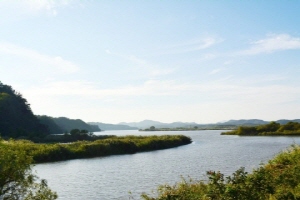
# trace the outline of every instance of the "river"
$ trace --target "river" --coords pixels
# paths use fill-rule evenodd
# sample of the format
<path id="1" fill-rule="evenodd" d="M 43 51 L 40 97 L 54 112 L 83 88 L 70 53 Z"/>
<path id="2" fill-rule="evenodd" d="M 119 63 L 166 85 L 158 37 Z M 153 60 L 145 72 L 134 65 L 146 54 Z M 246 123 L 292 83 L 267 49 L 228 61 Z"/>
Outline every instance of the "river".
<path id="1" fill-rule="evenodd" d="M 220 135 L 221 131 L 215 130 L 209 131 L 153 132 L 123 131 L 107 131 L 94 134 L 120 135 L 171 134 L 181 134 L 186 135 L 192 138 L 193 142 L 192 144 L 170 149 L 126 155 L 121 155 L 98 158 L 86 159 L 80 159 L 50 163 L 40 164 L 36 165 L 33 169 L 39 177 L 47 180 L 50 188 L 57 192 L 59 196 L 59 200 L 107 200 L 114 199 L 123 200 L 132 198 L 139 199 L 142 192 L 150 193 L 160 185 L 165 183 L 172 184 L 181 181 L 181 176 L 186 178 L 190 177 L 196 180 L 206 180 L 206 171 L 211 170 L 220 171 L 225 174 L 229 175 L 236 170 L 244 166 L 248 172 L 266 162 L 280 152 L 292 145 L 300 143 L 300 137 L 268 137 L 254 136 L 250 137 L 230 136 Z"/>

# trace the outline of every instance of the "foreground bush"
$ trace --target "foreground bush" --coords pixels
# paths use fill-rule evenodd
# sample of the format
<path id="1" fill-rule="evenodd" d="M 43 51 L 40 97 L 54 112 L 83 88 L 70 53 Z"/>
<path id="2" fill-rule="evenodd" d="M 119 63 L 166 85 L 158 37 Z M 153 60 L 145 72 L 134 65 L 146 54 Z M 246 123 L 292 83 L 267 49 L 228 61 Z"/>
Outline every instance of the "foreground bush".
<path id="1" fill-rule="evenodd" d="M 72 159 L 80 158 L 84 158 L 104 156 L 122 154 L 129 154 L 138 152 L 156 150 L 170 148 L 191 143 L 191 139 L 188 137 L 180 135 L 175 135 L 171 136 L 165 135 L 167 136 L 136 136 L 114 137 L 100 140 L 92 141 L 80 141 L 71 143 L 41 144 L 37 144 L 30 141 L 24 140 L 11 140 L 7 142 L 2 142 L 2 145 L 9 149 L 12 148 L 25 150 L 26 154 L 32 156 L 34 161 L 37 163 L 45 162 L 49 162 Z"/>
<path id="2" fill-rule="evenodd" d="M 45 180 L 41 180 L 40 182 L 37 182 L 37 176 L 33 175 L 31 170 L 33 158 L 24 151 L 18 148 L 10 147 L 12 148 L 7 148 L 7 143 L 0 138 L 0 199 L 3 200 L 52 200 L 57 198 L 57 194 L 49 189 Z"/>
<path id="3" fill-rule="evenodd" d="M 188 180 L 187 182 L 184 178 L 180 184 L 179 183 L 173 186 L 167 185 L 160 186 L 157 191 L 158 195 L 157 197 L 152 197 L 146 194 L 141 195 L 144 200 L 296 200 L 300 199 L 300 146 L 293 146 L 291 149 L 278 155 L 267 164 L 255 170 L 249 174 L 242 168 L 233 173 L 232 176 L 226 177 L 221 173 L 212 171 L 207 172 L 208 178 L 208 182 Z"/>

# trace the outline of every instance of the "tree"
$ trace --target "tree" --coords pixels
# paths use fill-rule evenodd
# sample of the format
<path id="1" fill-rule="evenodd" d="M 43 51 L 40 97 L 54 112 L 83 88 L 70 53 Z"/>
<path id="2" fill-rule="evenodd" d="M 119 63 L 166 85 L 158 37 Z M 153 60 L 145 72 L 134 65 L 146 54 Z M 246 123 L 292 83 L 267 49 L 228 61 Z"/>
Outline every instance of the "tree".
<path id="1" fill-rule="evenodd" d="M 32 138 L 36 137 L 41 138 L 49 134 L 47 127 L 41 123 L 33 113 L 30 107 L 30 105 L 24 97 L 21 94 L 17 92 L 9 85 L 5 85 L 0 82 L 0 131 L 3 136 L 9 138 L 16 138 L 21 137 Z"/>
<path id="2" fill-rule="evenodd" d="M 152 125 L 150 128 L 150 131 L 154 131 L 155 129 L 154 125 L 153 127 Z"/>
<path id="3" fill-rule="evenodd" d="M 17 200 L 21 199 L 28 200 L 53 200 L 57 198 L 57 194 L 49 189 L 45 180 L 41 180 L 40 183 L 36 182 L 38 178 L 36 175 L 32 174 L 31 168 L 33 160 L 32 157 L 27 155 L 25 151 L 6 145 L 1 141 L 0 137 L 0 200 Z"/>
<path id="4" fill-rule="evenodd" d="M 280 124 L 275 122 L 271 122 L 268 124 L 262 125 L 257 127 L 257 131 L 260 132 L 275 132 L 280 128 Z"/>
<path id="5" fill-rule="evenodd" d="M 300 124 L 296 122 L 289 122 L 286 124 L 281 126 L 279 130 L 280 131 L 295 131 L 300 130 Z"/>

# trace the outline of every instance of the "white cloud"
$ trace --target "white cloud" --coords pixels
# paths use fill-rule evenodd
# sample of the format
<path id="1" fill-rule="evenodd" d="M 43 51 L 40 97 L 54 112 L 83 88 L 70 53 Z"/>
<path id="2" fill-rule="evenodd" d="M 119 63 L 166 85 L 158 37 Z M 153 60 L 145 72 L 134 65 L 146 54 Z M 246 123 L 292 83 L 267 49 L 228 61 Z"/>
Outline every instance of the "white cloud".
<path id="1" fill-rule="evenodd" d="M 96 87 L 93 83 L 84 81 L 67 81 L 51 82 L 43 86 L 33 87 L 24 91 L 30 96 L 35 95 L 41 96 L 40 95 L 57 97 L 58 96 L 72 96 L 72 95 L 85 97 L 88 98 L 95 98 L 102 99 L 114 97 L 137 96 L 144 95 L 151 96 L 168 95 L 172 95 L 176 94 L 181 91 L 187 89 L 185 85 L 180 85 L 176 84 L 172 81 L 166 81 L 148 80 L 144 84 L 135 86 L 129 85 L 122 87 L 109 89 L 105 89 L 100 87 Z"/>
<path id="2" fill-rule="evenodd" d="M 208 74 L 214 75 L 212 74 L 216 74 L 224 70 L 224 68 L 218 68 L 213 70 Z"/>
<path id="3" fill-rule="evenodd" d="M 67 73 L 73 73 L 78 71 L 79 67 L 75 64 L 70 61 L 66 60 L 59 56 L 51 56 L 43 54 L 40 53 L 34 50 L 29 49 L 15 45 L 7 43 L 0 43 L 0 55 L 8 55 L 13 57 L 14 62 L 19 59 L 23 61 L 25 61 L 37 64 L 40 68 L 48 68 L 52 70 L 59 70 L 60 72 Z"/>
<path id="4" fill-rule="evenodd" d="M 196 39 L 183 42 L 168 46 L 161 49 L 159 54 L 163 55 L 166 54 L 179 54 L 193 52 L 202 50 L 207 49 L 219 43 L 223 42 L 223 39 L 214 37 L 206 37 L 204 38 Z"/>
<path id="5" fill-rule="evenodd" d="M 172 80 L 167 81 L 153 80 L 149 80 L 140 85 L 128 85 L 123 87 L 111 88 L 104 88 L 92 82 L 79 81 L 50 82 L 46 85 L 41 85 L 21 90 L 25 97 L 31 103 L 33 110 L 39 110 L 40 114 L 59 115 L 70 116 L 74 117 L 74 108 L 78 113 L 78 117 L 93 120 L 97 120 L 99 116 L 106 118 L 112 117 L 116 113 L 111 111 L 114 109 L 117 113 L 128 109 L 128 112 L 121 114 L 119 120 L 124 120 L 125 114 L 137 112 L 141 109 L 148 109 L 159 115 L 163 108 L 168 114 L 165 118 L 171 118 L 176 113 L 181 113 L 180 120 L 194 116 L 189 120 L 195 120 L 202 116 L 198 113 L 205 113 L 205 116 L 215 120 L 217 112 L 226 119 L 235 113 L 239 117 L 246 115 L 260 117 L 264 109 L 269 109 L 284 110 L 285 104 L 300 99 L 300 87 L 295 87 L 278 85 L 254 86 L 235 84 L 230 84 L 225 81 L 214 81 L 203 84 L 180 83 Z M 154 101 L 161 98 L 161 105 L 153 106 L 150 102 Z M 142 111 L 139 117 L 145 117 Z M 82 114 L 88 110 L 88 113 Z M 106 108 L 108 110 L 103 113 Z M 143 105 L 141 108 L 141 101 Z"/>
<path id="6" fill-rule="evenodd" d="M 80 96 L 89 99 L 106 99 L 124 97 L 159 96 L 169 96 L 172 98 L 175 96 L 201 96 L 209 96 L 215 100 L 225 101 L 227 99 L 233 99 L 237 101 L 253 102 L 260 101 L 267 103 L 281 102 L 291 100 L 291 97 L 300 96 L 299 88 L 295 87 L 275 85 L 268 85 L 264 86 L 260 85 L 254 86 L 248 86 L 237 84 L 226 84 L 225 81 L 214 81 L 203 84 L 179 83 L 172 80 L 165 81 L 157 80 L 149 80 L 140 85 L 131 85 L 115 88 L 102 88 L 91 82 L 81 81 L 69 81 L 51 82 L 43 86 L 36 86 L 24 91 L 29 95 L 60 97 L 58 96 Z"/>
<path id="7" fill-rule="evenodd" d="M 175 68 L 168 68 L 170 67 L 165 68 L 158 65 L 153 64 L 146 60 L 138 57 L 134 55 L 125 55 L 114 53 L 113 54 L 110 50 L 106 50 L 106 53 L 112 55 L 119 57 L 128 61 L 132 64 L 130 65 L 135 68 L 135 74 L 140 68 L 140 72 L 144 74 L 150 75 L 151 78 L 154 77 L 163 75 L 167 75 L 173 73 L 175 70 Z"/>
<path id="8" fill-rule="evenodd" d="M 0 1 L 0 7 L 5 11 L 9 10 L 13 10 L 16 15 L 28 15 L 37 13 L 42 12 L 46 12 L 46 13 L 51 15 L 56 16 L 59 8 L 70 5 L 73 1 L 71 0 L 26 0 L 18 1 L 6 0 L 2 0 L 4 1 Z"/>
<path id="9" fill-rule="evenodd" d="M 201 60 L 212 60 L 218 57 L 217 56 L 216 54 L 208 53 L 206 54 L 204 54 L 201 58 Z"/>
<path id="10" fill-rule="evenodd" d="M 237 54 L 242 55 L 254 55 L 264 53 L 272 53 L 276 51 L 289 50 L 296 49 L 300 49 L 300 38 L 289 36 L 291 35 L 285 34 L 281 34 L 277 35 L 268 35 L 267 38 L 253 42 L 251 47 L 249 49 L 242 51 Z"/>

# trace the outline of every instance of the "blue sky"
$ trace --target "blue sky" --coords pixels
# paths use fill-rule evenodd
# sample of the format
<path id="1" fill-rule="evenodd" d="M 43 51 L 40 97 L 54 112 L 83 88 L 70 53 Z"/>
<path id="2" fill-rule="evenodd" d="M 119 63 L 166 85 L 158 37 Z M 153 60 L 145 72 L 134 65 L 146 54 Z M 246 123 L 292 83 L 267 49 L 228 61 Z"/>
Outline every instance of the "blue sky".
<path id="1" fill-rule="evenodd" d="M 178 121 L 204 123 L 216 122 L 234 119 L 250 119 L 254 118 L 268 120 L 300 118 L 300 1 L 172 1 L 116 1 L 74 1 L 26 0 L 20 1 L 0 0 L 0 82 L 12 86 L 26 98 L 35 114 L 57 117 L 61 116 L 88 121 L 112 123 L 140 121 L 146 119 L 168 122 Z"/>

